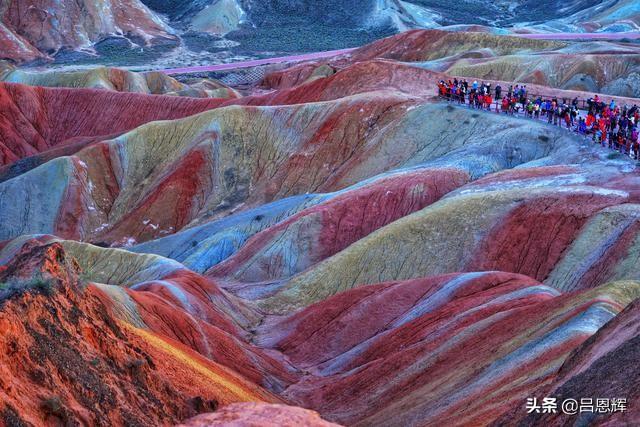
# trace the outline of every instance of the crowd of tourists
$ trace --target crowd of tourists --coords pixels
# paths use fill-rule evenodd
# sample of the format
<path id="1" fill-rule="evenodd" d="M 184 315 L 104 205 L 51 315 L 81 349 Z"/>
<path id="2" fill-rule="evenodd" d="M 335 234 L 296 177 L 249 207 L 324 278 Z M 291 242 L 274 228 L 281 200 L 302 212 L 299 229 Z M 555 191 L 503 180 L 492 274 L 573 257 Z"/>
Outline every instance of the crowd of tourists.
<path id="1" fill-rule="evenodd" d="M 465 79 L 456 79 L 447 81 L 441 80 L 438 84 L 439 95 L 449 101 L 474 108 L 512 115 L 520 114 L 533 119 L 545 120 L 550 124 L 563 127 L 590 138 L 596 143 L 630 156 L 635 159 L 640 159 L 640 145 L 638 127 L 640 123 L 640 110 L 638 106 L 617 105 L 614 100 L 606 102 L 597 95 L 582 102 L 576 97 L 570 100 L 529 94 L 526 85 L 510 85 L 505 91 L 499 84 L 494 88 L 488 83 L 474 81 L 470 83 Z"/>

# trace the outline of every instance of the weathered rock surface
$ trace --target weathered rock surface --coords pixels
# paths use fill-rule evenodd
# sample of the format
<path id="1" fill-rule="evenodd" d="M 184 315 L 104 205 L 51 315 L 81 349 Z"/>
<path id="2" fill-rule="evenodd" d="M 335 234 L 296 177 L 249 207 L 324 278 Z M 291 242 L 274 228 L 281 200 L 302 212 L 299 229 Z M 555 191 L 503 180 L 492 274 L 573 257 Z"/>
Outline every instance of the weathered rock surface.
<path id="1" fill-rule="evenodd" d="M 0 415 L 6 424 L 166 425 L 184 422 L 188 425 L 329 425 L 497 425 L 637 424 L 637 322 L 640 179 L 635 163 L 568 131 L 539 122 L 434 101 L 435 81 L 448 75 L 402 59 L 393 39 L 383 41 L 388 57 L 337 58 L 330 66 L 303 64 L 271 77 L 272 91 L 261 88 L 243 98 L 212 99 L 151 95 L 146 92 L 172 92 L 174 81 L 103 70 L 96 74 L 104 89 L 35 87 L 0 83 L 3 166 L 0 176 Z M 578 397 L 628 397 L 629 411 L 592 417 L 526 416 L 526 397 L 548 395 Z M 446 43 L 468 37 L 414 32 L 416 56 L 444 59 L 461 53 Z M 477 36 L 474 46 L 487 45 L 509 57 L 537 48 L 557 52 L 567 46 Z M 59 74 L 50 85 L 89 85 L 88 74 Z M 205 90 L 208 82 L 186 82 Z"/>
<path id="2" fill-rule="evenodd" d="M 586 413 L 576 416 L 561 414 L 523 414 L 521 410 L 513 410 L 497 421 L 495 425 L 541 425 L 558 426 L 573 422 L 575 417 L 579 422 L 591 425 L 633 425 L 638 423 L 638 394 L 639 378 L 637 360 L 640 349 L 638 342 L 639 338 L 638 299 L 576 349 L 563 365 L 552 382 L 536 391 L 535 396 L 554 396 L 560 403 L 565 399 L 575 399 L 579 401 L 586 396 L 593 397 L 596 406 L 597 399 L 606 400 L 608 410 L 611 402 L 617 399 L 624 399 L 624 411 L 620 411 L 621 405 L 615 405 L 618 409 L 611 414 L 593 413 Z"/>
<path id="3" fill-rule="evenodd" d="M 98 2 L 85 0 L 78 1 L 70 0 L 57 1 L 53 0 L 9 0 L 0 5 L 0 32 L 5 36 L 0 39 L 3 52 L 6 44 L 14 49 L 8 51 L 6 58 L 21 61 L 25 61 L 39 57 L 54 54 L 63 49 L 91 49 L 94 44 L 110 36 L 126 37 L 144 44 L 164 39 L 176 39 L 171 29 L 153 12 L 138 0 L 102 0 Z"/>
<path id="4" fill-rule="evenodd" d="M 192 350 L 166 337 L 118 321 L 105 294 L 96 285 L 83 283 L 80 278 L 81 269 L 76 260 L 67 255 L 59 243 L 47 245 L 25 245 L 0 272 L 2 287 L 2 309 L 0 313 L 2 358 L 1 418 L 7 426 L 19 423 L 32 425 L 82 423 L 101 425 L 135 423 L 151 425 L 171 423 L 197 413 L 215 410 L 218 405 L 231 402 L 260 400 L 277 401 L 275 397 L 232 371 L 197 354 Z"/>
<path id="5" fill-rule="evenodd" d="M 574 348 L 584 341 L 624 306 L 638 296 L 638 283 L 615 283 L 582 293 L 563 295 L 524 276 L 491 272 L 430 277 L 426 279 L 371 285 L 336 295 L 301 312 L 263 325 L 259 331 L 259 343 L 283 351 L 292 363 L 305 369 L 309 375 L 286 391 L 285 395 L 297 401 L 305 401 L 328 418 L 345 424 L 382 425 L 434 424 L 471 425 L 485 424 L 515 405 L 520 406 L 537 387 L 546 383 Z"/>

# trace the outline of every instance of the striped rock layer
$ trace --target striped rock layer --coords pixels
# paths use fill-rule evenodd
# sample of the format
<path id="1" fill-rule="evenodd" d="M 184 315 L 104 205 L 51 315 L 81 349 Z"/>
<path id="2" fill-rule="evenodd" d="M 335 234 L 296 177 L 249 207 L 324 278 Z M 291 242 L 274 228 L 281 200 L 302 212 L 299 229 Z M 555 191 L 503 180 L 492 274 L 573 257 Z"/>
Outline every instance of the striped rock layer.
<path id="1" fill-rule="evenodd" d="M 638 423 L 637 405 L 630 403 L 627 412 L 575 419 L 555 414 L 526 414 L 527 397 L 637 397 L 637 299 L 640 295 L 640 179 L 635 164 L 565 130 L 538 122 L 433 101 L 433 80 L 442 74 L 389 58 L 368 60 L 270 92 L 231 99 L 198 99 L 90 89 L 48 88 L 1 83 L 3 164 L 0 175 L 0 417 L 8 425 L 86 424 L 197 425 L 220 422 L 382 426 L 542 425 Z M 495 48 L 512 49 L 509 39 Z"/>

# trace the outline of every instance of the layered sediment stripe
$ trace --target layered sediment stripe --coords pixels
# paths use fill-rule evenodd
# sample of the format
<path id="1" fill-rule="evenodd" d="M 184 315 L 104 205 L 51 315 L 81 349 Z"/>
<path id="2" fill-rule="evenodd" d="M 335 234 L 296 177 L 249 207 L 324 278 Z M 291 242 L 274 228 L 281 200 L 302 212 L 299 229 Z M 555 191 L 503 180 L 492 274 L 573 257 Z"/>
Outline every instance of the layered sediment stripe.
<path id="1" fill-rule="evenodd" d="M 178 377 L 181 371 L 189 376 L 191 381 L 208 384 L 212 388 L 217 389 L 217 393 L 225 398 L 219 403 L 240 402 L 278 402 L 279 398 L 264 390 L 230 370 L 185 348 L 181 345 L 155 333 L 125 325 L 128 331 L 138 336 L 159 352 L 165 355 L 167 368 L 174 370 L 173 375 Z"/>
<path id="2" fill-rule="evenodd" d="M 533 188 L 526 195 L 519 189 L 480 193 L 461 194 L 443 199 L 427 208 L 391 223 L 360 240 L 341 252 L 294 277 L 274 295 L 259 302 L 267 310 L 282 313 L 319 301 L 339 292 L 358 286 L 388 280 L 399 280 L 458 271 L 495 270 L 525 273 L 544 279 L 589 217 L 604 208 L 625 202 L 628 196 L 626 192 L 603 190 L 597 188 L 568 186 L 561 189 Z M 388 253 L 394 253 L 394 261 L 389 260 Z"/>
<path id="3" fill-rule="evenodd" d="M 235 253 L 251 236 L 264 230 L 308 207 L 321 202 L 330 196 L 305 194 L 282 199 L 215 221 L 187 228 L 170 236 L 154 240 L 134 246 L 131 250 L 140 253 L 153 253 L 177 260 L 192 270 L 201 273 L 223 261 Z"/>
<path id="4" fill-rule="evenodd" d="M 635 204 L 624 204 L 603 210 L 591 219 L 585 226 L 546 280 L 548 284 L 564 291 L 596 287 L 604 281 L 628 278 L 640 278 L 640 266 L 632 260 L 638 258 L 634 256 L 638 251 L 638 235 L 640 231 L 640 207 Z"/>
<path id="5" fill-rule="evenodd" d="M 221 104 L 222 100 L 183 98 L 167 96 L 153 96 L 131 93 L 123 93 L 92 89 L 47 88 L 0 82 L 0 108 L 4 113 L 0 120 L 0 127 L 3 137 L 0 155 L 0 165 L 9 164 L 21 158 L 33 155 L 57 146 L 77 142 L 78 138 L 105 136 L 123 133 L 150 121 L 186 117 L 215 107 Z"/>
<path id="6" fill-rule="evenodd" d="M 308 208 L 252 237 L 242 249 L 229 260 L 209 270 L 208 275 L 232 278 L 241 282 L 254 282 L 283 280 L 331 256 L 379 228 L 428 205 L 467 182 L 469 178 L 464 170 L 444 169 L 420 169 L 388 174 L 332 195 L 326 201 Z"/>
<path id="7" fill-rule="evenodd" d="M 479 276 L 466 282 L 469 289 L 460 292 L 443 305 L 438 305 L 396 328 L 386 330 L 371 337 L 363 348 L 355 348 L 333 358 L 331 363 L 323 362 L 308 370 L 327 377 L 309 377 L 286 390 L 290 397 L 308 400 L 316 410 L 321 410 L 330 419 L 348 423 L 406 425 L 420 420 L 420 424 L 446 420 L 456 425 L 482 422 L 489 408 L 496 414 L 504 411 L 551 378 L 572 350 L 594 333 L 639 294 L 640 288 L 613 284 L 586 292 L 562 295 L 553 289 L 525 281 L 502 285 L 496 283 L 496 273 L 485 273 L 486 278 L 493 276 L 493 285 L 481 290 L 477 286 Z M 340 329 L 347 319 L 338 317 L 315 321 L 315 330 L 334 327 L 333 341 L 342 342 Z M 347 310 L 357 315 L 348 321 L 360 325 L 371 312 L 355 305 Z M 335 297 L 304 310 L 321 312 L 336 304 Z M 463 283 L 461 278 L 449 278 L 439 285 L 446 290 L 448 282 Z M 313 332 L 315 348 L 328 344 L 317 338 L 320 332 Z M 356 388 L 370 390 L 356 398 L 350 395 Z M 298 348 L 276 346 L 295 355 Z M 351 299 L 361 290 L 347 291 L 345 297 Z M 292 337 L 303 330 L 298 326 L 291 331 Z M 432 294 L 438 302 L 438 292 Z"/>

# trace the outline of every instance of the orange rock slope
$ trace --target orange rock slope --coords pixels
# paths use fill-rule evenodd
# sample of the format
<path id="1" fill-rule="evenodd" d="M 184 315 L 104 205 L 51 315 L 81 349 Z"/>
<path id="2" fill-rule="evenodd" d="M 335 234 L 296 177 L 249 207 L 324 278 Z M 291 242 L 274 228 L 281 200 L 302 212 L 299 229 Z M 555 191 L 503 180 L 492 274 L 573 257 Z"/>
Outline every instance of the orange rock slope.
<path id="1" fill-rule="evenodd" d="M 80 268 L 74 259 L 66 255 L 61 245 L 26 246 L 1 273 L 3 304 L 0 319 L 3 333 L 0 341 L 2 378 L 0 396 L 3 406 L 1 417 L 8 426 L 21 422 L 33 425 L 79 424 L 92 425 L 123 425 L 127 424 L 164 425 L 231 402 L 254 401 L 277 402 L 278 398 L 235 373 L 173 340 L 122 322 L 115 317 L 102 292 L 79 277 Z"/>

